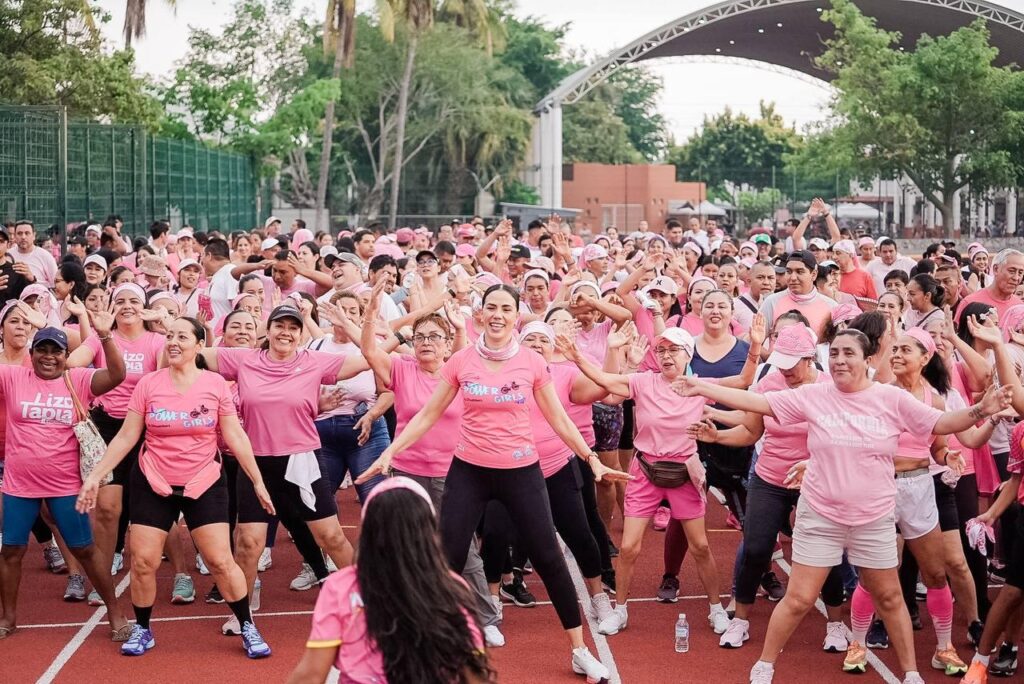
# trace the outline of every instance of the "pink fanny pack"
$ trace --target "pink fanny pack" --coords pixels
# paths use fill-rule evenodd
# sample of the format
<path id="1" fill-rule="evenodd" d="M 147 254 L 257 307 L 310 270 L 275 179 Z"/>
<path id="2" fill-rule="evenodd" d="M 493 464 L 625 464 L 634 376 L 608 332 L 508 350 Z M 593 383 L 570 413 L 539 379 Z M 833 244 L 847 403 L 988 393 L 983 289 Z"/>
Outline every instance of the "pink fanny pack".
<path id="1" fill-rule="evenodd" d="M 184 487 L 183 496 L 193 499 L 197 499 L 205 493 L 221 476 L 221 462 L 215 458 L 201 468 Z M 143 449 L 139 462 L 140 468 L 155 493 L 161 496 L 170 496 L 174 491 L 174 487 L 168 483 L 162 473 L 149 462 L 147 450 Z"/>

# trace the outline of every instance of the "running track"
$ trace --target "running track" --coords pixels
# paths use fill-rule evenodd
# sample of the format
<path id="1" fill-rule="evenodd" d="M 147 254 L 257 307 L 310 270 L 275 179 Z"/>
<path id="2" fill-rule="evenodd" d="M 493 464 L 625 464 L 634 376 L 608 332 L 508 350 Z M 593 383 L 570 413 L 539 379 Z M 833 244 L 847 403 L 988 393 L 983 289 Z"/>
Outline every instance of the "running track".
<path id="1" fill-rule="evenodd" d="M 213 581 L 194 572 L 198 601 L 185 607 L 169 604 L 173 572 L 165 562 L 158 575 L 158 598 L 152 619 L 158 646 L 142 658 L 126 658 L 110 640 L 103 610 L 61 601 L 66 577 L 48 574 L 37 545 L 30 548 L 23 573 L 19 632 L 0 642 L 0 683 L 131 681 L 208 682 L 241 681 L 252 676 L 268 682 L 283 681 L 301 656 L 316 592 L 292 592 L 286 587 L 299 569 L 298 555 L 282 529 L 271 570 L 263 573 L 262 608 L 256 617 L 275 654 L 267 660 L 248 661 L 237 637 L 222 637 L 220 627 L 228 613 L 225 607 L 202 604 L 202 597 Z M 706 622 L 707 603 L 690 559 L 684 565 L 680 601 L 672 606 L 651 601 L 661 577 L 662 534 L 649 529 L 635 577 L 628 629 L 609 639 L 596 634 L 596 624 L 584 625 L 588 645 L 610 665 L 614 659 L 614 681 L 649 684 L 703 680 L 715 683 L 746 683 L 748 670 L 758 655 L 772 604 L 759 598 L 752 616 L 751 640 L 739 651 L 722 650 Z M 505 606 L 503 631 L 509 645 L 490 652 L 501 682 L 584 682 L 570 671 L 568 647 L 552 608 L 544 602 L 531 610 Z M 821 652 L 825 618 L 811 613 L 797 631 L 777 666 L 775 682 L 830 682 L 899 683 L 901 675 L 892 651 L 875 651 L 874 667 L 858 679 L 841 672 L 842 656 Z M 708 516 L 709 533 L 725 591 L 740 533 L 724 527 L 724 511 L 712 498 Z M 925 630 L 916 633 L 918 661 L 927 682 L 956 682 L 927 667 L 934 641 L 926 611 L 922 609 Z M 673 649 L 673 628 L 678 612 L 688 613 L 691 627 L 690 653 L 677 655 Z M 343 524 L 350 525 L 359 518 L 352 488 L 339 493 Z M 957 613 L 953 638 L 962 658 L 970 660 L 963 617 Z M 541 584 L 534 574 L 527 582 L 540 601 L 546 598 Z M 118 592 L 128 591 L 127 572 L 116 577 Z M 784 582 L 788 566 L 784 561 L 774 568 Z M 347 528 L 350 539 L 356 540 L 357 529 Z M 128 594 L 123 594 L 122 604 L 130 610 Z M 617 541 L 621 531 L 617 525 L 613 533 Z"/>

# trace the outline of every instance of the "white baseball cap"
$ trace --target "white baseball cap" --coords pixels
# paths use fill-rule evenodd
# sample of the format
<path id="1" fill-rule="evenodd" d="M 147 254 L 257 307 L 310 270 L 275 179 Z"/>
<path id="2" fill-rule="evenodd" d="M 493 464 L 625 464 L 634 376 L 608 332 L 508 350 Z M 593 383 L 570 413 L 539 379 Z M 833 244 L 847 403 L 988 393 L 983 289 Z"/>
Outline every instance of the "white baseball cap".
<path id="1" fill-rule="evenodd" d="M 189 258 L 181 261 L 178 265 L 178 270 L 179 272 L 189 267 L 195 267 L 201 270 L 201 266 L 197 260 Z"/>
<path id="2" fill-rule="evenodd" d="M 83 264 L 83 268 L 91 264 L 94 264 L 100 267 L 106 272 L 109 268 L 105 258 L 98 254 L 92 254 L 86 258 Z"/>
<path id="3" fill-rule="evenodd" d="M 280 246 L 280 244 L 278 240 L 274 238 L 265 238 L 261 244 L 261 251 L 263 251 L 276 248 Z"/>

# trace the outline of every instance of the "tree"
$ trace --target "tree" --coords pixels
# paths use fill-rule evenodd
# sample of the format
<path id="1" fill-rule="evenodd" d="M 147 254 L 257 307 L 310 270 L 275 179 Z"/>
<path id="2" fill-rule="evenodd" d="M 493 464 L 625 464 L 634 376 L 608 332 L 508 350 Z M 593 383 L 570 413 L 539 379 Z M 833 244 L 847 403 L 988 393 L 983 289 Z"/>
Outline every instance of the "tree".
<path id="1" fill-rule="evenodd" d="M 130 47 L 133 40 L 144 36 L 146 32 L 146 10 L 147 0 L 125 0 L 125 18 L 123 28 L 123 34 L 125 41 L 125 47 Z M 176 0 L 165 0 L 166 4 L 176 10 Z"/>
<path id="2" fill-rule="evenodd" d="M 1021 174 L 1013 152 L 1021 147 L 1020 105 L 1024 86 L 1024 74 L 993 65 L 998 51 L 990 45 L 988 30 L 983 19 L 943 37 L 922 36 L 913 52 L 899 49 L 900 34 L 879 30 L 872 19 L 864 16 L 850 0 L 834 0 L 832 8 L 822 16 L 837 29 L 817 64 L 835 75 L 836 94 L 831 105 L 836 124 L 830 133 L 831 149 L 839 159 L 852 161 L 860 175 L 890 177 L 905 174 L 940 211 L 947 237 L 953 228 L 954 203 L 957 191 L 970 184 L 974 189 L 1012 185 Z"/>
<path id="3" fill-rule="evenodd" d="M 633 146 L 629 137 L 629 130 L 624 121 L 616 115 L 607 102 L 600 99 L 599 93 L 591 93 L 589 97 L 563 110 L 563 156 L 566 162 L 585 162 L 609 164 L 638 164 L 644 161 L 642 156 Z"/>
<path id="4" fill-rule="evenodd" d="M 652 162 L 663 158 L 667 151 L 669 138 L 666 121 L 658 111 L 658 101 L 662 88 L 662 80 L 641 66 L 633 65 L 615 72 L 608 80 L 616 89 L 618 98 L 613 111 L 626 124 L 627 136 L 632 146 L 647 161 Z"/>
<path id="5" fill-rule="evenodd" d="M 746 191 L 739 192 L 737 198 L 740 211 L 748 221 L 759 221 L 766 218 L 771 218 L 780 204 L 782 197 L 780 190 L 769 188 L 764 190 Z"/>

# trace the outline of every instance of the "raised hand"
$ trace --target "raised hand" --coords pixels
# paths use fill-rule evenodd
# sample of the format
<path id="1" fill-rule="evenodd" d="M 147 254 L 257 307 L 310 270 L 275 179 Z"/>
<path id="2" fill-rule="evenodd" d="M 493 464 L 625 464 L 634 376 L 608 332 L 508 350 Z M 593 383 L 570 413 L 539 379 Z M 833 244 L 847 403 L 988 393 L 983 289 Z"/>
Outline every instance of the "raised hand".
<path id="1" fill-rule="evenodd" d="M 1004 386 L 997 388 L 992 384 L 986 391 L 978 405 L 985 416 L 992 416 L 1002 411 L 1012 404 L 1013 388 L 1010 386 Z"/>
<path id="2" fill-rule="evenodd" d="M 99 337 L 106 337 L 110 335 L 114 324 L 114 315 L 108 312 L 102 311 L 100 312 L 89 312 L 88 317 L 91 325 L 96 333 Z"/>
<path id="3" fill-rule="evenodd" d="M 460 308 L 455 302 L 451 300 L 444 301 L 444 311 L 449 322 L 455 330 L 465 330 L 466 324 L 465 317 Z"/>
<path id="4" fill-rule="evenodd" d="M 47 326 L 47 317 L 40 311 L 30 306 L 22 301 L 18 300 L 14 305 L 18 310 L 34 328 L 40 329 Z"/>
<path id="5" fill-rule="evenodd" d="M 578 361 L 581 357 L 578 347 L 576 346 L 575 339 L 565 334 L 556 334 L 555 346 L 557 351 L 569 360 L 574 362 Z"/>
<path id="6" fill-rule="evenodd" d="M 650 348 L 650 343 L 646 336 L 638 334 L 635 340 L 627 349 L 627 364 L 632 367 L 638 368 L 646 357 Z"/>
<path id="7" fill-rule="evenodd" d="M 638 335 L 634 321 L 627 321 L 622 327 L 617 330 L 612 330 L 607 337 L 607 347 L 611 349 L 618 349 L 635 340 Z"/>
<path id="8" fill-rule="evenodd" d="M 994 316 L 989 315 L 984 322 L 975 316 L 968 317 L 968 328 L 976 340 L 980 341 L 989 348 L 995 347 L 1002 343 L 1002 333 L 993 320 Z"/>
<path id="9" fill-rule="evenodd" d="M 766 321 L 765 316 L 761 313 L 757 313 L 753 319 L 751 327 L 748 333 L 751 346 L 761 346 L 766 338 Z"/>

